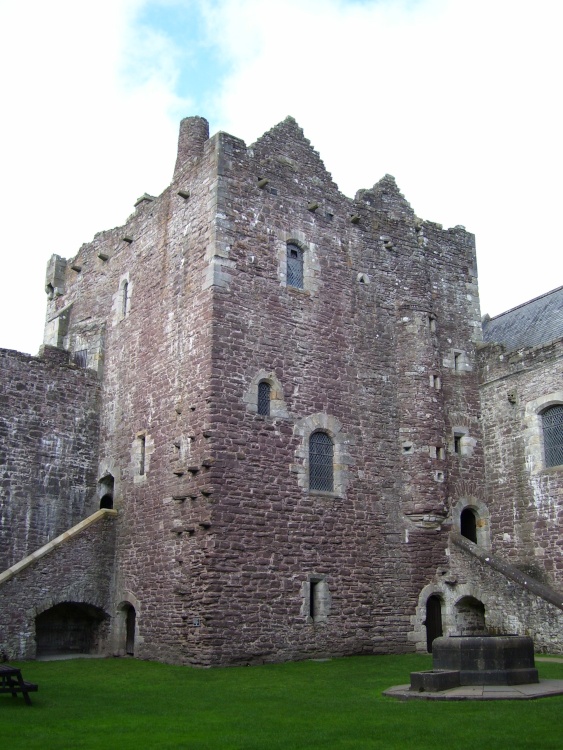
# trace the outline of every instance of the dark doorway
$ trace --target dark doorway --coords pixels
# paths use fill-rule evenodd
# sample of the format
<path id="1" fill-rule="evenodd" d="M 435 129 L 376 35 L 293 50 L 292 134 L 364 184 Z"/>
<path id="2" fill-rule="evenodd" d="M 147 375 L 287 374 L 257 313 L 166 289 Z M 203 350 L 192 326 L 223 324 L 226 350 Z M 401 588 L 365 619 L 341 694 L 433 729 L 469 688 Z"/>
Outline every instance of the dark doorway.
<path id="1" fill-rule="evenodd" d="M 113 507 L 113 499 L 111 495 L 107 494 L 101 498 L 100 503 L 100 509 L 112 509 Z"/>
<path id="2" fill-rule="evenodd" d="M 127 655 L 134 656 L 135 640 L 136 618 L 136 613 L 135 609 L 132 605 L 128 605 L 126 612 L 126 639 L 125 650 Z"/>
<path id="3" fill-rule="evenodd" d="M 477 520 L 476 515 L 473 509 L 467 507 L 461 512 L 460 521 L 460 527 L 461 535 L 476 544 L 477 542 Z"/>
<path id="4" fill-rule="evenodd" d="M 427 644 L 427 651 L 432 654 L 432 644 L 435 639 L 443 635 L 442 620 L 442 603 L 440 597 L 436 595 L 433 595 L 428 598 L 426 605 L 426 622 Z"/>
<path id="5" fill-rule="evenodd" d="M 35 620 L 37 657 L 46 656 L 76 654 L 88 654 L 96 652 L 100 638 L 101 625 L 107 619 L 107 615 L 100 608 L 82 603 L 64 602 L 49 609 L 37 616 Z"/>
<path id="6" fill-rule="evenodd" d="M 109 509 L 113 509 L 114 483 L 114 477 L 110 474 L 108 474 L 98 481 L 100 501 L 100 509 L 104 508 Z"/>

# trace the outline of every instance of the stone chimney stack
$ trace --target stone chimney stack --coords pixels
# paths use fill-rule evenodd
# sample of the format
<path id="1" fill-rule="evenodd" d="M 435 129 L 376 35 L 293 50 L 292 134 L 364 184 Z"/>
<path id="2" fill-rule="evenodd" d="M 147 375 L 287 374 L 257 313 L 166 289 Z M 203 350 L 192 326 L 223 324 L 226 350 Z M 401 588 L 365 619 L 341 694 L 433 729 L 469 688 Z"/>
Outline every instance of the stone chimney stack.
<path id="1" fill-rule="evenodd" d="M 202 156 L 203 152 L 204 146 L 209 137 L 209 124 L 207 120 L 198 116 L 183 118 L 180 124 L 177 157 L 174 173 L 175 178 L 186 166 Z"/>

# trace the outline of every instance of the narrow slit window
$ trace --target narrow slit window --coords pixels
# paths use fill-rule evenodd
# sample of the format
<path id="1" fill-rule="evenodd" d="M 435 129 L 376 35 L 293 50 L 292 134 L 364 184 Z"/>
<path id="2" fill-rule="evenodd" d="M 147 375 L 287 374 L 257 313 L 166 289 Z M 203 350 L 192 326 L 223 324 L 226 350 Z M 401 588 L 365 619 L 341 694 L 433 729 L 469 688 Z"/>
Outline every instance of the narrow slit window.
<path id="1" fill-rule="evenodd" d="M 330 436 L 325 432 L 319 431 L 311 434 L 309 441 L 309 489 L 312 490 L 331 492 L 334 490 L 334 471 L 333 467 L 334 455 L 334 446 Z"/>
<path id="2" fill-rule="evenodd" d="M 258 414 L 263 415 L 270 415 L 271 386 L 269 382 L 265 381 L 261 381 L 258 385 L 258 397 L 257 410 Z"/>
<path id="3" fill-rule="evenodd" d="M 122 287 L 122 318 L 126 317 L 128 310 L 129 294 L 128 289 L 129 285 L 127 281 L 124 281 Z"/>
<path id="4" fill-rule="evenodd" d="M 461 352 L 454 352 L 454 370 L 459 371 L 461 368 Z"/>
<path id="5" fill-rule="evenodd" d="M 461 443 L 462 435 L 460 434 L 454 434 L 454 453 L 455 453 L 459 455 L 461 454 Z"/>
<path id="6" fill-rule="evenodd" d="M 144 435 L 139 437 L 140 446 L 139 465 L 139 475 L 144 476 L 146 467 L 146 438 Z"/>
<path id="7" fill-rule="evenodd" d="M 289 243 L 287 246 L 287 285 L 296 288 L 303 289 L 304 285 L 304 254 L 302 249 L 295 244 Z"/>
<path id="8" fill-rule="evenodd" d="M 309 614 L 310 618 L 314 620 L 317 613 L 316 598 L 319 581 L 313 580 L 310 581 L 309 598 Z"/>

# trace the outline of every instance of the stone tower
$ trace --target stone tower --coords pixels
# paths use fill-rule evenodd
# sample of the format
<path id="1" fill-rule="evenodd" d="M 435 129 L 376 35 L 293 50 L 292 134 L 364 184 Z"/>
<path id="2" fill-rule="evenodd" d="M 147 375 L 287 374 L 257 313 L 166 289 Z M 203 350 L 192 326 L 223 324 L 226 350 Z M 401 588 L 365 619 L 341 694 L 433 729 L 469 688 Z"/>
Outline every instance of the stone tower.
<path id="1" fill-rule="evenodd" d="M 48 309 L 45 344 L 69 352 L 76 366 L 96 371 L 99 384 L 99 445 L 90 445 L 96 464 L 96 486 L 89 486 L 89 510 L 114 509 L 115 542 L 107 600 L 103 650 L 172 662 L 211 665 L 294 659 L 317 655 L 400 652 L 414 648 L 423 637 L 413 631 L 413 616 L 422 590 L 445 568 L 451 504 L 461 494 L 482 498 L 483 460 L 474 347 L 481 337 L 474 240 L 461 226 L 450 229 L 417 218 L 390 175 L 352 199 L 343 196 L 294 119 L 288 118 L 251 145 L 223 132 L 209 138 L 207 121 L 189 117 L 181 123 L 178 155 L 172 183 L 159 197 L 142 195 L 125 226 L 99 233 L 69 261 L 53 256 L 47 274 Z"/>

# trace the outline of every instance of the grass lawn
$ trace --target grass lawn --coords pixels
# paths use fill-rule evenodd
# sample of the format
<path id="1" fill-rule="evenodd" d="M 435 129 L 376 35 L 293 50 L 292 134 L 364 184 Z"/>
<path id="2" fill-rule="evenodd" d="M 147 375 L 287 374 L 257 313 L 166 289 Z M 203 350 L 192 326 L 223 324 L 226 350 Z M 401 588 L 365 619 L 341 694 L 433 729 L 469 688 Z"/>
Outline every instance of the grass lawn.
<path id="1" fill-rule="evenodd" d="M 120 750 L 188 748 L 193 749 L 297 749 L 402 748 L 460 750 L 490 750 L 528 748 L 561 750 L 563 746 L 563 696 L 529 701 L 458 702 L 398 701 L 382 696 L 382 691 L 391 685 L 408 683 L 410 671 L 432 668 L 430 657 L 412 655 L 353 657 L 322 662 L 311 661 L 261 666 L 202 670 L 127 659 L 80 660 L 22 663 L 24 678 L 39 684 L 39 692 L 31 695 L 33 706 L 26 706 L 22 697 L 0 696 L 0 739 L 6 750 L 105 748 Z M 563 664 L 538 662 L 540 677 L 563 679 Z"/>

